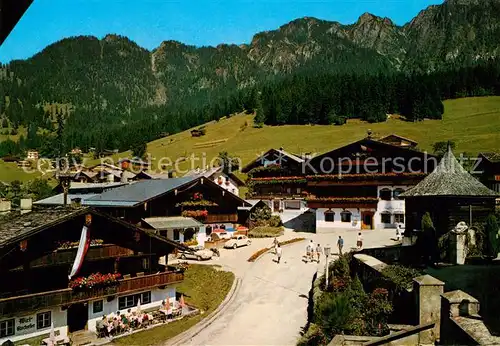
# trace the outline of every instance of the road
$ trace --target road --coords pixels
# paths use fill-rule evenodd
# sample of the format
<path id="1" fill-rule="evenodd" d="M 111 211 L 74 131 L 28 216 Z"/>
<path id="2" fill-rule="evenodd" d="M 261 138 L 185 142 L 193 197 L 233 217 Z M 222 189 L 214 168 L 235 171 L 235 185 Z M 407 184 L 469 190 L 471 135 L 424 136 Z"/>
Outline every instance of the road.
<path id="1" fill-rule="evenodd" d="M 334 234 L 298 234 L 287 230 L 281 240 L 304 236 L 306 241 L 283 247 L 283 255 L 280 265 L 274 261 L 274 255 L 269 252 L 253 263 L 246 262 L 250 255 L 260 249 L 271 245 L 273 239 L 255 239 L 251 246 L 234 250 L 222 250 L 220 260 L 209 261 L 221 265 L 227 270 L 231 270 L 243 281 L 233 300 L 214 322 L 185 344 L 192 345 L 295 345 L 301 330 L 307 322 L 307 298 L 315 271 L 324 270 L 325 257 L 321 258 L 320 263 L 304 263 L 303 258 L 307 242 L 312 238 L 314 242 L 335 244 L 340 233 L 345 240 L 345 248 L 353 247 L 358 232 L 348 231 L 340 231 Z M 363 232 L 366 246 L 373 247 L 393 243 L 394 231 L 371 231 L 371 233 Z"/>

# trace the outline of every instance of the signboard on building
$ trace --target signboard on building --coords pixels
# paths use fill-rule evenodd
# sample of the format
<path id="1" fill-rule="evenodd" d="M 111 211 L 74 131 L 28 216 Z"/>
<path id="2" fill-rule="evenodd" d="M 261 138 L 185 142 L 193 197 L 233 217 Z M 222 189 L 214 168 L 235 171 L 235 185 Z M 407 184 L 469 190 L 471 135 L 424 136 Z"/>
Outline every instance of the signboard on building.
<path id="1" fill-rule="evenodd" d="M 20 317 L 16 319 L 16 323 L 15 326 L 16 330 L 16 334 L 27 334 L 32 333 L 36 331 L 36 324 L 35 317 L 33 316 L 26 316 L 24 317 Z"/>

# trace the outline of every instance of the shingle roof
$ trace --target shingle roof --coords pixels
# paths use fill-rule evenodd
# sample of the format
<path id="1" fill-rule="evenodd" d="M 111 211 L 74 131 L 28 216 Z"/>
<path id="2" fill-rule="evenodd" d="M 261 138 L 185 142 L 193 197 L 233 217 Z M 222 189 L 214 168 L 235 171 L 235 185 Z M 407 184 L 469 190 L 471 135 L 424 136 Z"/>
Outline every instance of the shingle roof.
<path id="1" fill-rule="evenodd" d="M 494 197 L 499 195 L 482 184 L 462 167 L 453 154 L 449 146 L 448 150 L 434 171 L 414 187 L 399 195 L 403 197 L 428 196 L 457 196 L 480 197 Z"/>
<path id="2" fill-rule="evenodd" d="M 162 230 L 178 228 L 200 227 L 204 225 L 193 218 L 178 216 L 172 217 L 156 217 L 146 218 L 142 220 L 153 228 L 157 230 Z"/>
<path id="3" fill-rule="evenodd" d="M 22 238 L 32 233 L 48 228 L 53 225 L 57 224 L 72 217 L 80 215 L 86 212 L 89 208 L 80 208 L 76 209 L 72 208 L 56 207 L 55 208 L 45 209 L 35 209 L 32 211 L 21 215 L 19 212 L 13 212 L 1 219 L 0 226 L 0 247 L 16 239 Z"/>
<path id="4" fill-rule="evenodd" d="M 497 163 L 500 162 L 500 152 L 496 153 L 497 152 L 491 152 L 487 153 L 480 153 L 481 155 L 489 161 L 493 163 Z"/>
<path id="5" fill-rule="evenodd" d="M 183 250 L 190 250 L 186 246 L 160 236 L 151 231 L 138 227 L 125 221 L 87 207 L 71 208 L 73 207 L 55 207 L 51 208 L 42 208 L 36 209 L 24 214 L 17 212 L 13 212 L 0 219 L 0 248 L 27 238 L 32 235 L 64 222 L 77 216 L 89 213 L 95 214 L 107 219 L 124 227 L 143 232 L 148 236 Z"/>
<path id="6" fill-rule="evenodd" d="M 184 177 L 180 178 L 176 178 L 152 180 L 144 180 L 110 190 L 82 202 L 82 204 L 89 206 L 104 207 L 132 207 L 138 204 L 142 203 L 169 192 L 177 188 L 196 180 L 199 177 Z"/>

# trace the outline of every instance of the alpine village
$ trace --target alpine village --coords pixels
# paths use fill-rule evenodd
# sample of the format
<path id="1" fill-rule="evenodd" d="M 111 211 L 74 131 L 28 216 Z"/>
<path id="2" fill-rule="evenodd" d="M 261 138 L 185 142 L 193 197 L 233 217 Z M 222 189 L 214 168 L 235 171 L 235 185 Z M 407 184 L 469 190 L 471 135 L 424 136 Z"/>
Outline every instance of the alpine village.
<path id="1" fill-rule="evenodd" d="M 28 58 L 0 64 L 0 345 L 429 345 L 500 345 L 500 0 L 447 0 L 422 10 L 404 26 L 366 12 L 350 25 L 304 16 L 274 30 L 257 33 L 248 44 L 197 47 L 170 40 L 149 51 L 123 35 L 65 37 Z"/>

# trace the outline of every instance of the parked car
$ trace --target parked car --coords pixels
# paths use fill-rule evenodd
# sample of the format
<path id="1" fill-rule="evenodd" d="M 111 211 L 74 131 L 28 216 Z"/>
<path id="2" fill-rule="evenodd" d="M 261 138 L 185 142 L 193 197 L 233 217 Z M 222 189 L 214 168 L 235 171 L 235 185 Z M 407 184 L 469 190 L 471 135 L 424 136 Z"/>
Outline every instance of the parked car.
<path id="1" fill-rule="evenodd" d="M 199 261 L 204 260 L 210 260 L 213 256 L 214 255 L 213 251 L 206 249 L 202 246 L 190 246 L 190 248 L 194 250 L 193 252 L 187 251 L 179 251 L 179 255 L 178 256 L 183 259 L 194 259 Z"/>
<path id="2" fill-rule="evenodd" d="M 251 241 L 247 236 L 243 235 L 235 235 L 224 244 L 224 248 L 231 248 L 236 249 L 236 248 L 241 246 L 250 245 L 251 243 Z"/>

